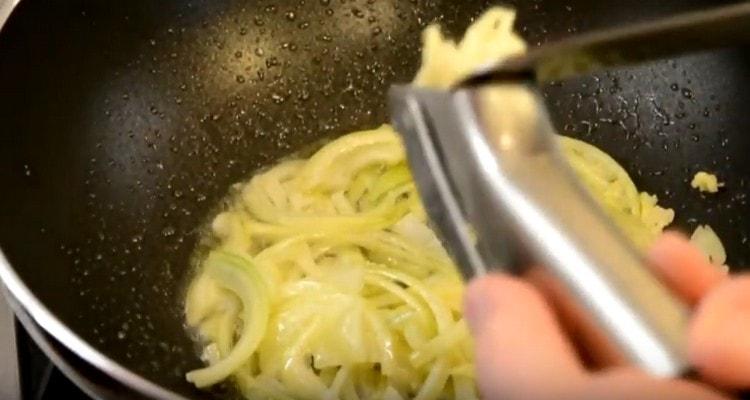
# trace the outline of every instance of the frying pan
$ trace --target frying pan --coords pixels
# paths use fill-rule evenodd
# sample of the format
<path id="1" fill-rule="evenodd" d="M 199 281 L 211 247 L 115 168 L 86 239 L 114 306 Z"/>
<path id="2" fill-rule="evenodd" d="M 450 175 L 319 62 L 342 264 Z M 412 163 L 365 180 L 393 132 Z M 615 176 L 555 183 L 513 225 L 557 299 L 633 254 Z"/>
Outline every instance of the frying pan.
<path id="1" fill-rule="evenodd" d="M 455 37 L 492 2 L 439 0 L 127 0 L 22 0 L 0 31 L 0 246 L 0 273 L 22 322 L 54 360 L 91 393 L 103 397 L 141 396 L 190 398 L 231 396 L 231 387 L 201 393 L 183 380 L 185 372 L 200 365 L 197 349 L 184 330 L 181 299 L 191 273 L 190 251 L 229 186 L 280 158 L 347 132 L 386 122 L 385 91 L 390 83 L 409 81 L 419 64 L 419 33 L 426 24 L 437 20 Z M 677 210 L 676 227 L 690 232 L 698 223 L 710 223 L 728 248 L 730 266 L 747 265 L 750 260 L 749 150 L 750 54 L 745 48 L 694 55 L 547 85 L 543 91 L 559 132 L 586 140 L 609 152 L 630 171 L 638 187 L 658 195 L 662 203 Z M 534 45 L 578 32 L 723 4 L 731 1 L 665 0 L 657 2 L 540 0 L 508 2 L 519 10 L 518 30 Z M 697 170 L 715 171 L 727 186 L 717 195 L 703 195 L 689 188 L 689 180 Z"/>

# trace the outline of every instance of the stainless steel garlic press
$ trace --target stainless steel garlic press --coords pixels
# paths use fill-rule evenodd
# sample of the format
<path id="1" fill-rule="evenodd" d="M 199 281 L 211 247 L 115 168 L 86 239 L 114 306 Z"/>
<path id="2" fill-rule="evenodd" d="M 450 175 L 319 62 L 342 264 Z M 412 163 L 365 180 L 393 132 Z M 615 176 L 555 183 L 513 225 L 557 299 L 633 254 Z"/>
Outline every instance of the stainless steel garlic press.
<path id="1" fill-rule="evenodd" d="M 465 278 L 470 278 L 496 269 L 522 275 L 534 267 L 555 282 L 558 303 L 571 305 L 583 332 L 607 354 L 615 354 L 618 361 L 632 363 L 657 376 L 678 376 L 689 370 L 684 350 L 689 311 L 649 270 L 638 251 L 608 219 L 575 178 L 558 149 L 556 136 L 537 84 L 603 68 L 725 46 L 750 43 L 750 2 L 639 25 L 576 37 L 482 69 L 451 90 L 442 91 L 406 86 L 394 86 L 389 95 L 393 123 L 404 139 L 411 168 L 426 210 Z"/>

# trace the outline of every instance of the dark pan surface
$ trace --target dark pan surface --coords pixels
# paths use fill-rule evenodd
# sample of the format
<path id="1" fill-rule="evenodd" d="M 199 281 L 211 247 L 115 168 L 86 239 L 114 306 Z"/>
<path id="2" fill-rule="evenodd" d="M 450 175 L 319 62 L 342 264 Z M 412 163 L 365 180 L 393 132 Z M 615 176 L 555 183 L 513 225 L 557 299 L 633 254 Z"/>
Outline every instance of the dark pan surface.
<path id="1" fill-rule="evenodd" d="M 443 0 L 331 0 L 253 1 L 207 0 L 53 1 L 23 0 L 0 37 L 0 247 L 35 295 L 76 332 L 114 359 L 158 383 L 189 396 L 199 393 L 182 380 L 184 372 L 201 364 L 182 326 L 181 297 L 189 271 L 189 258 L 201 227 L 231 183 L 241 180 L 257 168 L 316 141 L 385 122 L 384 92 L 390 82 L 410 80 L 418 65 L 419 32 L 429 22 L 440 21 L 456 36 L 490 3 Z M 699 222 L 709 222 L 725 240 L 734 266 L 749 262 L 750 207 L 746 200 L 750 164 L 746 162 L 749 93 L 750 81 L 748 51 L 733 50 L 691 57 L 552 85 L 545 89 L 559 131 L 588 140 L 608 151 L 631 171 L 640 187 L 656 193 L 678 211 L 678 226 L 689 230 Z M 534 44 L 584 30 L 635 21 L 721 2 L 675 0 L 650 2 L 588 1 L 519 1 L 520 30 Z M 715 170 L 728 185 L 720 194 L 705 197 L 690 189 L 687 182 L 698 169 Z"/>

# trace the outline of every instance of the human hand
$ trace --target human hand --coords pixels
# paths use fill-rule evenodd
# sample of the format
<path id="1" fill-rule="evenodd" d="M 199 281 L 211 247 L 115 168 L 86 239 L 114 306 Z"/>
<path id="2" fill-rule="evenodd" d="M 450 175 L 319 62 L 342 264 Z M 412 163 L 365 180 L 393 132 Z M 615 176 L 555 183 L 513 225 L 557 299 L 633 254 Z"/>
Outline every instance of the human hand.
<path id="1" fill-rule="evenodd" d="M 534 286 L 523 279 L 502 275 L 491 275 L 472 281 L 465 295 L 465 315 L 475 339 L 475 346 L 478 386 L 486 400 L 541 399 L 696 399 L 700 400 L 727 399 L 731 390 L 750 388 L 750 341 L 745 336 L 750 330 L 750 276 L 738 276 L 730 279 L 727 274 L 707 262 L 700 252 L 679 234 L 667 233 L 660 238 L 647 255 L 647 260 L 661 280 L 695 310 L 688 331 L 688 358 L 701 376 L 702 382 L 677 379 L 670 380 L 653 378 L 634 368 L 600 365 L 595 370 L 584 364 L 578 352 L 564 332 L 550 304 Z"/>

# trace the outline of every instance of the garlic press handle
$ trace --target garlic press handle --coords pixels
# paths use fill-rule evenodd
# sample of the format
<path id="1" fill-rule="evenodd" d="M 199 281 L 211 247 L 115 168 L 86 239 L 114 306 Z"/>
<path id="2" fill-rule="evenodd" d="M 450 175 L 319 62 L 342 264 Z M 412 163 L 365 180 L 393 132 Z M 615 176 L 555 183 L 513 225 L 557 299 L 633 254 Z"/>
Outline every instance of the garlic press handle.
<path id="1" fill-rule="evenodd" d="M 576 179 L 559 152 L 554 130 L 536 85 L 522 82 L 461 89 L 452 92 L 396 86 L 391 92 L 391 107 L 394 124 L 403 137 L 418 188 L 430 217 L 466 278 L 497 268 L 519 274 L 526 273 L 531 265 L 538 265 L 546 280 L 553 282 L 558 303 L 569 305 L 570 314 L 580 319 L 577 323 L 602 353 L 611 354 L 619 361 L 632 363 L 658 376 L 678 376 L 685 370 L 685 337 L 688 310 L 651 273 L 636 250 L 604 214 Z"/>

